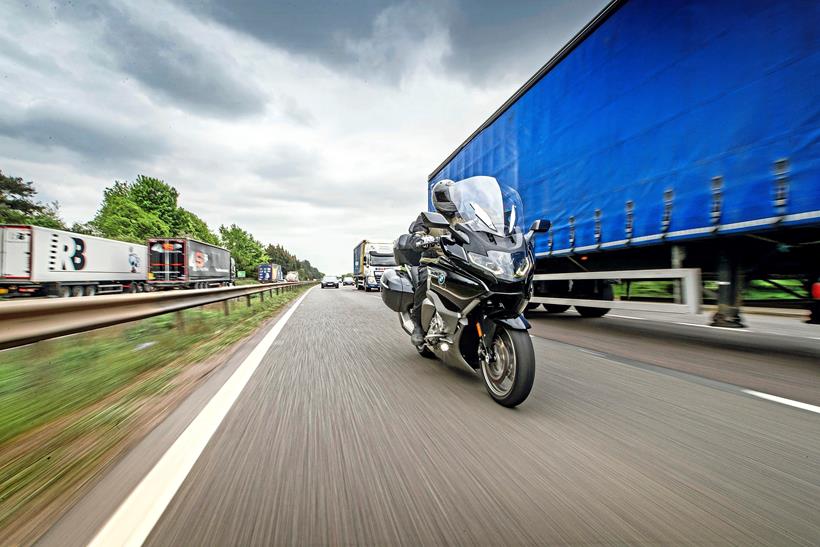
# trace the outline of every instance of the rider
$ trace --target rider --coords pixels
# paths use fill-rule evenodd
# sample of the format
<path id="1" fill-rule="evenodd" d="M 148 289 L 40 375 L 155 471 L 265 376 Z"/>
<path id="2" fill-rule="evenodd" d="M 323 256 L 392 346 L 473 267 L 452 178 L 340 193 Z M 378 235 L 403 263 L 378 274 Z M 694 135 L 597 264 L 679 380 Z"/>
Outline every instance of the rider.
<path id="1" fill-rule="evenodd" d="M 420 346 L 424 343 L 425 333 L 421 323 L 421 306 L 426 296 L 428 271 L 425 263 L 420 263 L 418 270 L 417 282 L 414 291 L 414 302 L 411 315 L 414 327 L 411 339 L 414 345 Z M 445 179 L 436 183 L 431 190 L 432 203 L 436 211 L 441 214 L 452 223 L 456 219 L 457 207 L 453 200 L 453 188 L 455 184 L 452 180 Z M 436 238 L 424 224 L 422 214 L 410 225 L 409 231 L 412 235 L 410 243 L 414 248 L 423 251 L 422 257 L 434 258 L 438 254 L 432 248 L 436 243 Z"/>

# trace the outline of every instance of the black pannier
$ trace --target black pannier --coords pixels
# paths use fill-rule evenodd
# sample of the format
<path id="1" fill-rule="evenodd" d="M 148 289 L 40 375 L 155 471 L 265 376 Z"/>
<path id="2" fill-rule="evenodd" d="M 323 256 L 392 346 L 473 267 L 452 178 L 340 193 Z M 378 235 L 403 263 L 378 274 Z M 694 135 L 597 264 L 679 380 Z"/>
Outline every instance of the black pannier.
<path id="1" fill-rule="evenodd" d="M 411 234 L 403 234 L 395 241 L 393 250 L 395 260 L 398 265 L 419 266 L 421 257 L 421 252 L 415 249 L 411 246 L 412 236 Z"/>
<path id="2" fill-rule="evenodd" d="M 381 277 L 381 296 L 383 301 L 389 308 L 395 312 L 403 312 L 408 310 L 413 304 L 414 291 L 411 283 L 405 272 L 398 272 L 394 270 L 386 270 Z"/>

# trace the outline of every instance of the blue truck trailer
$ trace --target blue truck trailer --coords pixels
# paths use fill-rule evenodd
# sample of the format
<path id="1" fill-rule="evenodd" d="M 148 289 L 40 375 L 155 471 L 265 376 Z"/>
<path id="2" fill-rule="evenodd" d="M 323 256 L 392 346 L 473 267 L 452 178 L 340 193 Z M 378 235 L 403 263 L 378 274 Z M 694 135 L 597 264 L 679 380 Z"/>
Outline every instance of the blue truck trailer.
<path id="1" fill-rule="evenodd" d="M 775 282 L 780 275 L 803 278 L 813 321 L 820 320 L 817 299 L 820 292 L 820 52 L 820 1 L 614 0 L 429 175 L 428 187 L 442 179 L 458 179 L 485 174 L 519 190 L 528 222 L 541 217 L 552 221 L 552 230 L 535 244 L 538 260 L 534 302 L 546 302 L 548 311 L 563 311 L 573 304 L 585 315 L 600 316 L 610 309 L 604 302 L 612 299 L 612 280 L 623 278 L 669 279 L 664 269 L 699 270 L 703 279 L 718 279 L 716 326 L 740 326 L 740 288 L 752 278 Z"/>

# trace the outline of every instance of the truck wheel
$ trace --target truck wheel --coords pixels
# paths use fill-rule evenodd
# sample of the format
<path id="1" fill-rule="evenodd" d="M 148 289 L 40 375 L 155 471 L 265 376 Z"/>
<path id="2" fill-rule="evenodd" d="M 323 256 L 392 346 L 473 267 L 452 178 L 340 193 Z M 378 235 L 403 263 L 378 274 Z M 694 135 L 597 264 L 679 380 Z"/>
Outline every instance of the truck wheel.
<path id="1" fill-rule="evenodd" d="M 610 308 L 598 308 L 579 306 L 575 306 L 576 311 L 583 317 L 588 318 L 596 318 L 601 317 L 610 311 Z M 613 300 L 613 290 L 611 285 L 606 284 L 597 292 L 592 295 L 592 298 L 606 301 L 607 300 Z"/>
<path id="2" fill-rule="evenodd" d="M 545 304 L 544 306 L 546 313 L 562 313 L 568 310 L 571 307 L 568 305 L 555 305 Z"/>
<path id="3" fill-rule="evenodd" d="M 90 285 L 85 287 L 84 292 L 85 296 L 92 296 L 96 295 L 97 291 L 97 287 L 94 285 Z"/>
<path id="4" fill-rule="evenodd" d="M 82 286 L 77 285 L 79 286 L 75 286 L 71 287 L 71 296 L 74 297 L 78 297 L 83 296 L 84 291 Z"/>
<path id="5" fill-rule="evenodd" d="M 598 318 L 603 316 L 607 314 L 610 310 L 609 308 L 596 308 L 579 306 L 575 306 L 576 311 L 583 317 L 588 318 Z"/>
<path id="6" fill-rule="evenodd" d="M 71 296 L 71 291 L 70 287 L 60 287 L 58 290 L 58 296 L 62 298 L 67 298 Z"/>

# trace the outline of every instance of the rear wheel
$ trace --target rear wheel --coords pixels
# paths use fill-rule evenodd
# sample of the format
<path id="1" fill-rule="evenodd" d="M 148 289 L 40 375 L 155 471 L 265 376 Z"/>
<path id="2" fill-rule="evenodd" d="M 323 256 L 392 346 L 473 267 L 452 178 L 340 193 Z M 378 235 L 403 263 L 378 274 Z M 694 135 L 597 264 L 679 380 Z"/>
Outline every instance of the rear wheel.
<path id="1" fill-rule="evenodd" d="M 487 358 L 481 359 L 481 370 L 485 385 L 490 396 L 498 403 L 506 407 L 515 407 L 524 401 L 531 391 L 534 382 L 535 360 L 532 342 L 527 331 L 512 330 L 502 325 L 498 325 L 493 343 L 494 358 L 491 363 Z"/>
<path id="2" fill-rule="evenodd" d="M 66 287 L 64 286 L 59 288 L 58 293 L 59 297 L 63 298 L 67 298 L 71 296 L 71 291 L 70 287 Z"/>
<path id="3" fill-rule="evenodd" d="M 95 295 L 97 291 L 97 287 L 94 285 L 88 285 L 90 286 L 86 286 L 84 292 L 85 296 L 93 296 Z"/>
<path id="4" fill-rule="evenodd" d="M 528 303 L 526 309 L 526 311 L 535 311 L 542 305 L 539 303 Z"/>
<path id="5" fill-rule="evenodd" d="M 84 290 L 82 286 L 75 286 L 71 287 L 71 295 L 72 297 L 76 297 L 83 296 Z"/>
<path id="6" fill-rule="evenodd" d="M 545 304 L 544 306 L 546 313 L 562 313 L 568 310 L 571 307 L 568 305 L 555 305 Z"/>

